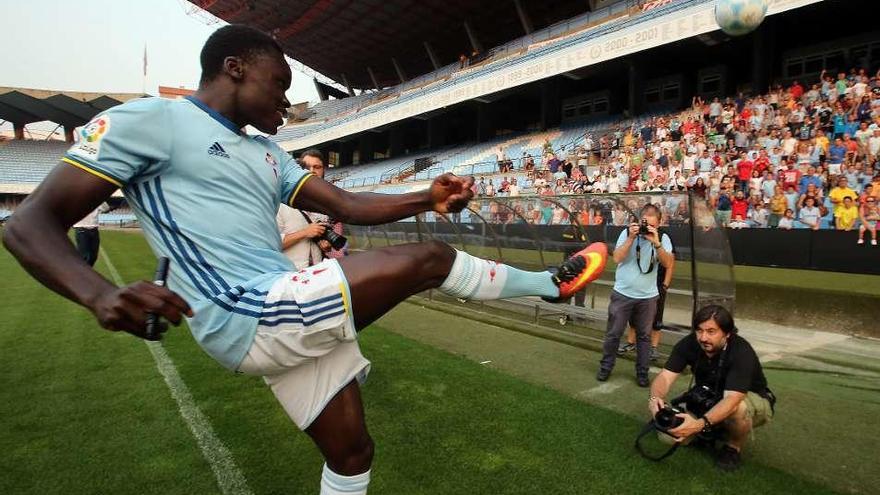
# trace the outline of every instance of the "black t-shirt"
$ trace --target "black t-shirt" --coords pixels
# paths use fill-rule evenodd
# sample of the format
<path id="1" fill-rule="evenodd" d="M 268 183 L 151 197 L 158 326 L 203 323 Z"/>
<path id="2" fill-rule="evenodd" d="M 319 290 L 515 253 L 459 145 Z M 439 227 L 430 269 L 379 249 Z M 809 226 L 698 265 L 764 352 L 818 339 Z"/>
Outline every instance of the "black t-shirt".
<path id="1" fill-rule="evenodd" d="M 719 360 L 724 356 L 722 375 L 719 390 L 724 391 L 733 391 L 745 393 L 751 391 L 763 396 L 767 390 L 767 382 L 757 355 L 751 345 L 744 339 L 735 334 L 728 339 L 727 349 L 717 354 L 710 359 L 697 341 L 696 335 L 693 331 L 676 344 L 664 368 L 679 374 L 689 365 L 695 377 L 696 385 L 706 385 L 713 389 L 717 381 Z"/>

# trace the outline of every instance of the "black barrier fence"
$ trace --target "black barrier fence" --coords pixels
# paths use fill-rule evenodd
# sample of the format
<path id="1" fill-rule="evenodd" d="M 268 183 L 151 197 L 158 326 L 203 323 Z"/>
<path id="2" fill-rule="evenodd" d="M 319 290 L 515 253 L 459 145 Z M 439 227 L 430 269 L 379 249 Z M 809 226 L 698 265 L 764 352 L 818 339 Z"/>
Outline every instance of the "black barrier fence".
<path id="1" fill-rule="evenodd" d="M 727 231 L 735 264 L 757 266 L 816 270 L 880 275 L 880 246 L 871 246 L 869 241 L 862 245 L 857 244 L 857 232 L 853 231 L 848 232 L 821 230 L 742 229 Z M 865 239 L 870 239 L 870 234 L 866 233 Z"/>
<path id="2" fill-rule="evenodd" d="M 663 230 L 672 238 L 678 260 L 745 265 L 855 273 L 880 274 L 880 247 L 856 243 L 857 232 L 843 232 L 830 230 L 720 229 L 705 201 L 697 201 L 679 193 L 656 194 L 617 194 L 553 197 L 482 198 L 472 203 L 468 211 L 448 216 L 428 214 L 416 221 L 405 221 L 380 227 L 375 232 L 393 242 L 418 241 L 420 232 L 429 238 L 437 238 L 464 248 L 481 247 L 485 256 L 503 258 L 503 249 L 535 250 L 539 255 L 530 263 L 535 268 L 559 262 L 556 257 L 547 261 L 544 253 L 567 253 L 585 240 L 614 243 L 627 222 L 632 220 L 639 208 L 648 201 L 661 204 L 664 212 Z M 550 210 L 564 212 L 564 219 L 558 225 Z M 691 239 L 696 240 L 697 253 L 692 253 Z"/>
<path id="3" fill-rule="evenodd" d="M 680 298 L 679 307 L 696 308 L 709 303 L 721 304 L 733 310 L 735 298 L 731 256 L 728 241 L 705 200 L 682 193 L 628 194 L 552 197 L 478 198 L 459 214 L 445 215 L 430 213 L 395 223 L 372 227 L 349 226 L 349 238 L 351 249 L 366 249 L 407 242 L 439 240 L 480 257 L 511 263 L 524 269 L 543 270 L 557 266 L 566 256 L 583 248 L 586 243 L 605 242 L 612 248 L 628 224 L 637 219 L 642 208 L 649 203 L 660 205 L 664 215 L 662 229 L 671 239 L 677 261 L 672 283 Z M 607 270 L 598 284 L 610 287 L 614 282 L 614 270 Z"/>
<path id="4" fill-rule="evenodd" d="M 726 229 L 734 265 L 817 270 L 849 273 L 880 274 L 880 246 L 872 246 L 868 243 L 856 245 L 857 232 L 763 229 Z M 432 236 L 454 244 L 462 243 L 466 246 L 483 245 L 483 236 L 498 236 L 501 247 L 517 249 L 535 249 L 538 243 L 543 252 L 564 253 L 571 252 L 573 246 L 581 246 L 569 225 L 490 224 L 469 224 L 463 235 L 449 222 L 424 223 L 421 228 L 430 232 Z M 676 247 L 677 258 L 690 260 L 690 231 L 688 225 L 670 225 L 663 228 Z M 624 227 L 611 225 L 593 225 L 581 227 L 588 240 L 614 243 Z M 410 233 L 409 241 L 416 241 L 419 224 L 413 222 L 388 225 L 388 232 Z M 704 250 L 703 255 L 712 258 L 711 253 Z"/>

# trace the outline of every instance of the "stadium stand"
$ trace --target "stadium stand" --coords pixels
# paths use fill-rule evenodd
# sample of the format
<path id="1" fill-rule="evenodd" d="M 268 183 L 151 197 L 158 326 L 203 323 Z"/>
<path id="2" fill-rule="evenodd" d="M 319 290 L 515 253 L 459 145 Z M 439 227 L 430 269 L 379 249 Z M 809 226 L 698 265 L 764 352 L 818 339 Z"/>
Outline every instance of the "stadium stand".
<path id="1" fill-rule="evenodd" d="M 0 146 L 0 183 L 39 183 L 57 163 L 62 155 L 70 145 L 64 142 L 55 141 L 11 140 Z"/>
<path id="2" fill-rule="evenodd" d="M 316 113 L 308 122 L 320 124 L 314 130 L 346 123 L 352 119 L 380 110 L 391 104 L 401 104 L 414 97 L 493 72 L 513 63 L 523 62 L 617 30 L 711 0 L 698 0 L 692 1 L 671 0 L 646 11 L 629 2 L 616 3 L 594 12 L 588 12 L 576 17 L 563 21 L 531 34 L 490 50 L 477 64 L 469 64 L 464 67 L 454 63 L 404 83 L 384 89 L 375 93 L 365 93 L 344 99 L 321 102 L 310 108 Z"/>
<path id="3" fill-rule="evenodd" d="M 644 115 L 632 120 L 608 120 L 587 126 L 575 126 L 512 137 L 504 137 L 458 149 L 447 160 L 438 160 L 436 171 L 478 176 L 497 185 L 516 179 L 520 187 L 519 194 L 560 195 L 590 192 L 640 192 L 690 189 L 706 197 L 715 208 L 723 204 L 719 217 L 725 226 L 731 221 L 728 202 L 720 197 L 742 191 L 742 222 L 733 223 L 733 228 L 778 226 L 782 213 L 774 210 L 772 189 L 763 183 L 783 185 L 790 181 L 795 187 L 783 194 L 785 209 L 792 209 L 791 228 L 813 228 L 803 221 L 803 207 L 807 196 L 813 196 L 820 211 L 818 229 L 836 229 L 831 192 L 839 178 L 845 178 L 861 209 L 868 195 L 866 189 L 873 183 L 873 197 L 880 197 L 880 71 L 870 77 L 865 69 L 853 69 L 848 77 L 842 73 L 837 83 L 823 73 L 823 80 L 807 89 L 797 84 L 754 97 L 728 97 L 723 101 L 705 102 L 695 97 L 692 108 L 677 113 Z M 380 179 L 368 175 L 399 163 L 389 159 L 364 167 L 360 179 L 364 185 L 377 183 L 376 192 L 391 193 L 427 187 L 427 177 L 412 176 L 413 186 L 383 186 Z M 841 158 L 836 162 L 823 132 L 830 138 L 841 138 Z M 702 170 L 696 161 L 705 149 L 712 156 L 709 168 Z M 529 171 L 520 157 L 527 155 L 536 157 L 535 172 Z M 552 152 L 562 161 L 558 170 L 547 166 Z M 612 188 L 612 170 L 625 178 Z M 501 153 L 512 161 L 510 168 L 504 171 Z M 504 188 L 487 194 L 505 196 Z M 706 189 L 698 187 L 697 180 L 702 177 Z M 751 170 L 760 170 L 761 176 L 751 177 Z M 817 186 L 813 192 L 806 189 L 812 182 Z M 588 135 L 593 148 L 585 149 Z M 593 175 L 587 174 L 587 166 L 595 170 Z M 568 172 L 558 175 L 567 163 Z M 848 228 L 858 228 L 860 220 Z M 475 191 L 486 196 L 486 189 Z M 542 179 L 549 185 L 538 185 Z"/>

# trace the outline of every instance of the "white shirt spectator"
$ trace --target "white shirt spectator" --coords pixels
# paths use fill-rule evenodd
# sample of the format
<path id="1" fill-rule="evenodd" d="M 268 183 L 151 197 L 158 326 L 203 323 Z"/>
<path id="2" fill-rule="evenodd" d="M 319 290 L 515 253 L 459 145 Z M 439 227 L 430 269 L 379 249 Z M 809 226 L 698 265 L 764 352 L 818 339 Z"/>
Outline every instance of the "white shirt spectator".
<path id="1" fill-rule="evenodd" d="M 784 217 L 780 219 L 778 224 L 778 228 L 788 230 L 792 229 L 794 226 L 793 219 L 791 219 L 787 217 Z"/>
<path id="2" fill-rule="evenodd" d="M 794 152 L 798 141 L 794 137 L 790 137 L 783 140 L 782 146 L 783 150 L 783 154 L 786 156 L 791 156 Z"/>
<path id="3" fill-rule="evenodd" d="M 799 213 L 799 220 L 803 223 L 812 228 L 813 226 L 818 225 L 821 220 L 821 214 L 819 208 L 815 206 L 810 207 L 804 206 Z"/>
<path id="4" fill-rule="evenodd" d="M 316 242 L 311 239 L 303 239 L 284 250 L 284 254 L 293 264 L 299 270 L 307 268 L 312 263 L 317 263 L 323 259 L 323 254 Z M 288 235 L 304 229 L 310 224 L 300 211 L 283 204 L 280 204 L 276 217 L 276 221 L 278 225 L 281 239 Z"/>
<path id="5" fill-rule="evenodd" d="M 608 181 L 607 187 L 607 191 L 610 193 L 619 193 L 620 191 L 620 183 L 617 177 L 611 177 Z"/>
<path id="6" fill-rule="evenodd" d="M 750 219 L 754 224 L 754 227 L 759 228 L 766 228 L 768 225 L 769 215 L 769 211 L 765 208 L 757 208 L 749 211 L 748 215 Z"/>
<path id="7" fill-rule="evenodd" d="M 741 219 L 737 219 L 730 222 L 728 225 L 731 229 L 738 229 L 747 228 L 750 226 L 749 225 L 745 220 Z"/>
<path id="8" fill-rule="evenodd" d="M 867 88 L 867 84 L 863 81 L 859 81 L 852 86 L 852 92 L 856 99 L 860 99 L 865 93 Z"/>
<path id="9" fill-rule="evenodd" d="M 870 154 L 876 156 L 880 150 L 880 134 L 876 133 L 868 139 L 868 149 Z"/>

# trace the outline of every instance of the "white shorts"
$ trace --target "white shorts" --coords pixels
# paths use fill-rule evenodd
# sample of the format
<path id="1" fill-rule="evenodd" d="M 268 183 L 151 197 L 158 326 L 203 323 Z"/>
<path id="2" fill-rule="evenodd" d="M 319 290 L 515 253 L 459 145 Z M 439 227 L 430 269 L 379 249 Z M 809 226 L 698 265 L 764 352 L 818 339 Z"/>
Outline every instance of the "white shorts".
<path id="1" fill-rule="evenodd" d="M 355 379 L 362 383 L 369 372 L 370 362 L 363 357 L 357 343 L 349 289 L 341 268 L 336 260 L 330 259 L 298 272 L 289 272 L 278 278 L 269 291 L 264 306 L 264 314 L 258 325 L 253 344 L 239 367 L 240 372 L 263 377 L 289 416 L 300 429 L 307 429 L 326 405 L 342 388 Z"/>

